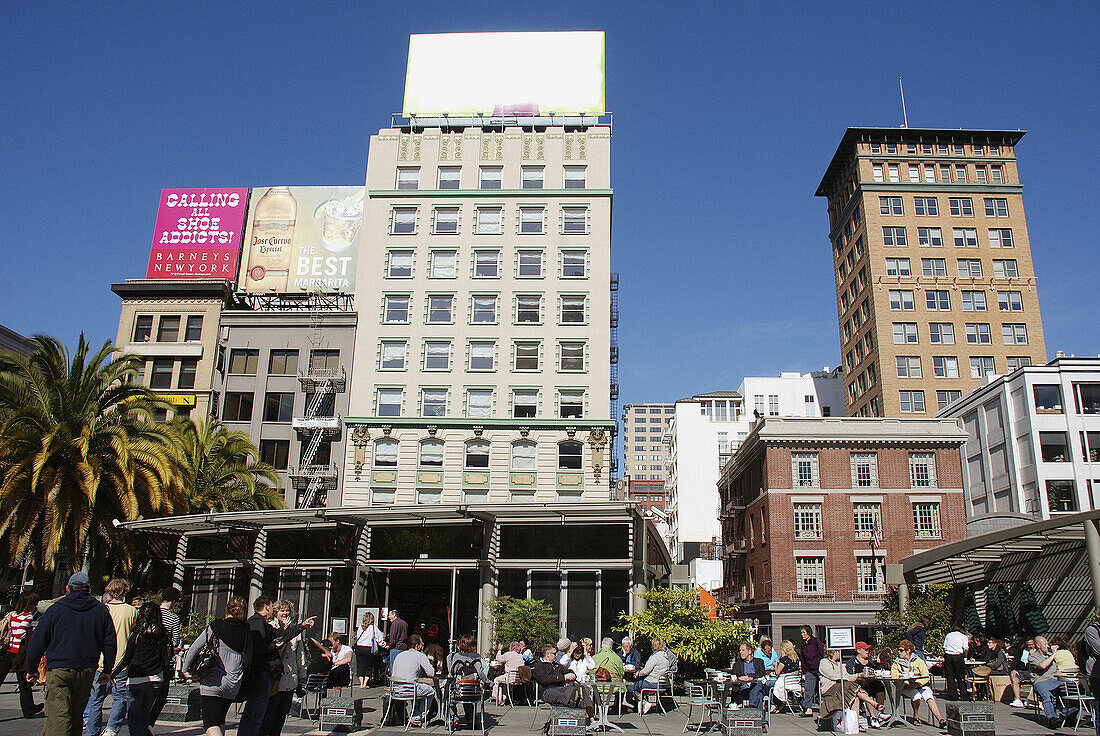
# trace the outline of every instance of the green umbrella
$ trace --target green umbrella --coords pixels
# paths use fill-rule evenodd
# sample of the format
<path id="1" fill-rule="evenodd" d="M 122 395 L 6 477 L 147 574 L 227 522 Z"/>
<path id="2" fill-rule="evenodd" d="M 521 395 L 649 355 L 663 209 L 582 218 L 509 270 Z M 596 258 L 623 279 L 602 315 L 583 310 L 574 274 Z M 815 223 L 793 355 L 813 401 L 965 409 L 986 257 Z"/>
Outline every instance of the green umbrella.
<path id="1" fill-rule="evenodd" d="M 998 638 L 1005 638 L 1007 633 L 1001 619 L 998 614 L 997 597 L 997 590 L 995 586 L 991 586 L 986 589 L 986 611 L 985 632 L 988 636 Z"/>
<path id="2" fill-rule="evenodd" d="M 1018 628 L 1014 612 L 1007 588 L 1003 584 L 997 585 L 996 599 L 996 603 L 998 623 L 1002 628 L 1002 638 L 1010 638 L 1018 633 Z"/>
<path id="3" fill-rule="evenodd" d="M 1049 630 L 1049 624 L 1042 612 L 1033 589 L 1030 585 L 1025 583 L 1020 589 L 1020 612 L 1022 628 L 1026 635 L 1031 636 L 1046 634 Z"/>
<path id="4" fill-rule="evenodd" d="M 963 620 L 967 625 L 971 634 L 983 633 L 983 624 L 977 608 L 976 598 L 972 589 L 967 588 L 964 594 Z"/>

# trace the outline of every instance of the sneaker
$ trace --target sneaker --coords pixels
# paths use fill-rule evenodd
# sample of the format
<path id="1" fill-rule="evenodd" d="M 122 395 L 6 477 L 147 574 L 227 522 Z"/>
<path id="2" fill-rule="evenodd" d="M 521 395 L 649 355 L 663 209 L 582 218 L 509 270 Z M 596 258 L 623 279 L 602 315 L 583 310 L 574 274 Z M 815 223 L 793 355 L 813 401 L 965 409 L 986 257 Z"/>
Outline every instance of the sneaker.
<path id="1" fill-rule="evenodd" d="M 654 707 L 652 702 L 647 701 L 643 701 L 641 705 L 641 712 L 644 716 L 646 714 Z"/>
<path id="2" fill-rule="evenodd" d="M 1017 708 L 1023 708 L 1027 707 L 1018 697 L 1010 703 L 1010 707 Z"/>
<path id="3" fill-rule="evenodd" d="M 423 726 L 423 719 L 420 717 L 411 717 L 408 725 L 415 727 L 419 727 L 418 728 Z"/>
<path id="4" fill-rule="evenodd" d="M 112 729 L 108 728 L 104 728 L 99 736 L 118 736 L 118 732 L 117 732 Z"/>

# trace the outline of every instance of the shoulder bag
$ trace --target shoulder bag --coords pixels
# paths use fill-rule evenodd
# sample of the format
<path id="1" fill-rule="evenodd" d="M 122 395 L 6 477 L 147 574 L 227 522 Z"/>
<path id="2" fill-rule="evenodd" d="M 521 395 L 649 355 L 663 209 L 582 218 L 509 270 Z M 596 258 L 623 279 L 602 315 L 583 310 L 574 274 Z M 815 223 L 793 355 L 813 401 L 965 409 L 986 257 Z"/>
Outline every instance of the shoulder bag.
<path id="1" fill-rule="evenodd" d="M 220 662 L 220 655 L 219 651 L 220 643 L 218 638 L 211 628 L 207 629 L 207 639 L 202 650 L 196 658 L 190 669 L 190 674 L 197 679 L 201 681 L 214 670 L 215 666 Z"/>

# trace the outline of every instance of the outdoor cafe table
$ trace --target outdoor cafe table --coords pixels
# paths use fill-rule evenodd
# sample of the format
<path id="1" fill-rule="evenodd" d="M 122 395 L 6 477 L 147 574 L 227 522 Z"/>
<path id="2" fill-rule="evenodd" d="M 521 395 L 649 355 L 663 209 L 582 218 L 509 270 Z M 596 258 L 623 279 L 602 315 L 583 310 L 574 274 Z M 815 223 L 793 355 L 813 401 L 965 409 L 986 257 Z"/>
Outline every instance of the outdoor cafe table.
<path id="1" fill-rule="evenodd" d="M 623 729 L 609 720 L 609 712 L 611 703 L 614 699 L 616 693 L 625 691 L 621 682 L 596 681 L 592 683 L 594 695 L 597 717 L 591 725 L 591 730 L 599 730 L 603 728 L 610 728 L 622 733 Z"/>
<path id="2" fill-rule="evenodd" d="M 890 713 L 887 722 L 881 726 L 886 729 L 896 725 L 902 725 L 909 728 L 914 727 L 904 717 L 904 710 L 902 702 L 903 694 L 903 686 L 906 681 L 906 678 L 894 678 L 890 676 L 864 677 L 863 680 L 875 680 L 884 684 L 890 705 Z"/>

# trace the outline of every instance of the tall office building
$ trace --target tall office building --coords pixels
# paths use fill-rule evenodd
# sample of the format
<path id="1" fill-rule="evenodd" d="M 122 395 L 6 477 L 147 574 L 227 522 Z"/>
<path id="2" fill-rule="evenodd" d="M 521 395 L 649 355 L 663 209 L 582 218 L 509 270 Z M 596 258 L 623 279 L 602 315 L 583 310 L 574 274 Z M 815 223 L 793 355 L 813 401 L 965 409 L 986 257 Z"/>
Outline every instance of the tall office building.
<path id="1" fill-rule="evenodd" d="M 665 488 L 667 452 L 663 437 L 675 411 L 673 404 L 650 403 L 646 404 L 629 404 L 624 407 L 622 417 L 622 443 L 624 455 L 624 479 L 626 483 L 626 499 L 640 504 L 643 509 L 657 508 L 663 510 L 667 503 L 667 492 Z"/>
<path id="2" fill-rule="evenodd" d="M 827 198 L 834 263 L 848 416 L 929 416 L 980 385 L 987 373 L 1004 374 L 1022 366 L 1047 362 L 1036 285 L 1015 152 L 1023 131 L 848 128 L 815 194 Z"/>

